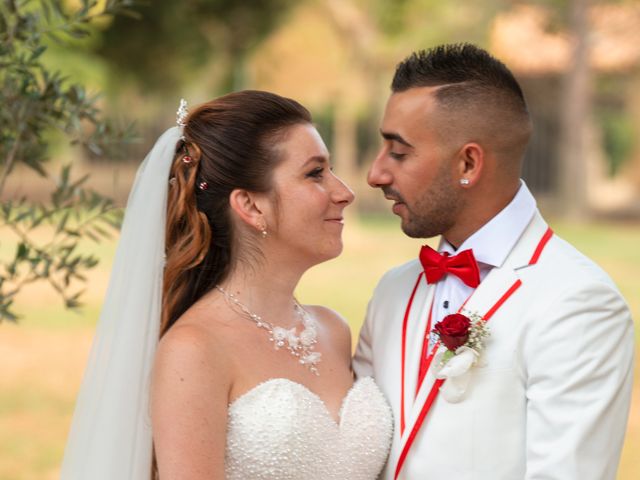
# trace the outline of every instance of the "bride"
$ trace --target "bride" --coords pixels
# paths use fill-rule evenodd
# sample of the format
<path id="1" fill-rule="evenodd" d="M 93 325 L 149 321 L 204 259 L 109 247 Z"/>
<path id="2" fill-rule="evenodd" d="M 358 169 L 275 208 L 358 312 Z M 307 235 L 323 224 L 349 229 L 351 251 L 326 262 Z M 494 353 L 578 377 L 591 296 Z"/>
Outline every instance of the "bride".
<path id="1" fill-rule="evenodd" d="M 331 170 L 329 154 L 306 109 L 296 102 L 267 92 L 244 91 L 227 95 L 202 105 L 187 115 L 184 102 L 178 112 L 178 127 L 168 130 L 158 141 L 140 168 L 130 197 L 107 296 L 74 416 L 62 468 L 62 479 L 278 479 L 376 479 L 387 457 L 391 433 L 391 413 L 383 396 L 370 378 L 352 380 L 350 333 L 345 321 L 327 307 L 300 305 L 293 295 L 300 278 L 310 267 L 339 255 L 342 249 L 343 210 L 353 201 L 353 193 Z"/>

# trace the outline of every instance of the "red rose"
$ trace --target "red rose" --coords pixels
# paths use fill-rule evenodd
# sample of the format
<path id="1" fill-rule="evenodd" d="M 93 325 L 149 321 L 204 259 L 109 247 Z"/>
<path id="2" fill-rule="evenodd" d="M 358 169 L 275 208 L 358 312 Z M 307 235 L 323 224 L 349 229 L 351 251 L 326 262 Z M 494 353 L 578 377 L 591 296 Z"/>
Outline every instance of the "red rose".
<path id="1" fill-rule="evenodd" d="M 442 342 L 449 350 L 454 351 L 467 342 L 471 325 L 470 319 L 464 315 L 457 313 L 448 315 L 440 322 L 435 325 L 434 330 Z"/>

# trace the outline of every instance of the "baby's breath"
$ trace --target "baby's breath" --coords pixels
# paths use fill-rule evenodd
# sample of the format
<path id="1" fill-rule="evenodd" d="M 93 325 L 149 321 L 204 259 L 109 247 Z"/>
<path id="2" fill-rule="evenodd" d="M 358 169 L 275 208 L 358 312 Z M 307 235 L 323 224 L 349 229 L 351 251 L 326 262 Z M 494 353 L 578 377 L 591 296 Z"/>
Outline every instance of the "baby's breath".
<path id="1" fill-rule="evenodd" d="M 465 345 L 479 353 L 484 349 L 484 339 L 489 335 L 489 331 L 485 321 L 483 320 L 482 316 L 474 312 L 465 312 L 471 323 L 468 340 Z"/>

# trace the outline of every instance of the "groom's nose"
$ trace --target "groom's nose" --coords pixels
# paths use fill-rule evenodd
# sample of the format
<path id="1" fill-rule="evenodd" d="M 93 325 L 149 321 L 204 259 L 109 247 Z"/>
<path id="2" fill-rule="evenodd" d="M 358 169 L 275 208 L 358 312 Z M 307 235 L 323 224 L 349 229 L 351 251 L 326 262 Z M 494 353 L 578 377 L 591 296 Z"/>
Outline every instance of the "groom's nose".
<path id="1" fill-rule="evenodd" d="M 391 184 L 393 177 L 385 165 L 385 152 L 383 148 L 374 160 L 369 170 L 367 177 L 367 181 L 370 186 L 376 188 Z"/>

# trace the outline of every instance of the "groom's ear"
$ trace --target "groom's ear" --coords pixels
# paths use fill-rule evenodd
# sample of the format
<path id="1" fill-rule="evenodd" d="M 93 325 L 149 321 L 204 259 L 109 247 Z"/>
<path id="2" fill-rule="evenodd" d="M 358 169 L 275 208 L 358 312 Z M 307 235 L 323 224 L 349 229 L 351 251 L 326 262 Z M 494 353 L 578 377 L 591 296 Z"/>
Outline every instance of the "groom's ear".
<path id="1" fill-rule="evenodd" d="M 485 152 L 482 146 L 475 142 L 469 142 L 462 147 L 459 154 L 457 167 L 459 178 L 468 180 L 470 185 L 475 184 L 479 178 L 485 165 Z"/>
<path id="2" fill-rule="evenodd" d="M 232 210 L 243 223 L 257 230 L 264 230 L 264 218 L 266 211 L 266 206 L 264 194 L 255 193 L 242 189 L 234 189 L 231 193 L 229 199 L 230 206 Z"/>

